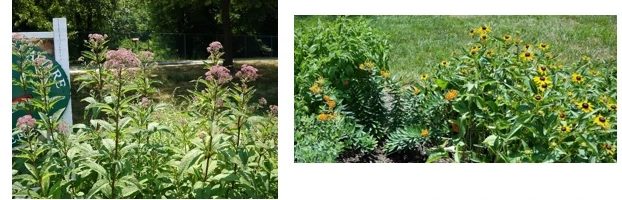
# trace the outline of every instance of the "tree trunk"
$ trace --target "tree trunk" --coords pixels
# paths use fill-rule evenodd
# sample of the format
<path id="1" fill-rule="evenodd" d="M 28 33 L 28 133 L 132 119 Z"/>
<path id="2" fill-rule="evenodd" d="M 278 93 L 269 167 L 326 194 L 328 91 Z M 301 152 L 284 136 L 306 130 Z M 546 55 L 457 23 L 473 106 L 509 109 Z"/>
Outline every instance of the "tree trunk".
<path id="1" fill-rule="evenodd" d="M 231 6 L 230 5 L 230 0 L 222 0 L 222 4 L 221 13 L 224 36 L 223 44 L 225 52 L 224 57 L 224 61 L 223 65 L 226 66 L 232 66 L 233 64 L 233 52 L 234 54 L 232 39 L 233 35 L 231 26 L 230 11 Z"/>

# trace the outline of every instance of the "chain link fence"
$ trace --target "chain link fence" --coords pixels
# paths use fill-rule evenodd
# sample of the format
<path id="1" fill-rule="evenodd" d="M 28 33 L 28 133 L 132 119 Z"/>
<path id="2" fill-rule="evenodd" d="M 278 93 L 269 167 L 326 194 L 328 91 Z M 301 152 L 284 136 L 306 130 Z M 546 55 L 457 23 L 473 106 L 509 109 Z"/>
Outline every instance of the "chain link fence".
<path id="1" fill-rule="evenodd" d="M 192 60 L 207 59 L 208 55 L 206 48 L 211 41 L 223 41 L 224 37 L 222 34 L 184 33 L 141 33 L 136 32 L 132 33 L 117 33 L 109 35 L 109 45 L 112 50 L 120 47 L 143 50 L 149 50 L 155 52 L 157 61 L 172 60 Z M 277 57 L 278 51 L 277 36 L 269 35 L 234 35 L 232 39 L 233 43 L 233 50 L 225 50 L 226 53 L 233 54 L 234 58 L 248 58 Z M 86 50 L 84 46 L 84 40 L 88 39 L 88 33 L 82 32 L 75 32 L 71 35 L 70 48 L 70 52 L 71 60 L 76 61 L 80 56 L 80 52 Z M 138 42 L 132 41 L 132 38 L 139 38 Z"/>

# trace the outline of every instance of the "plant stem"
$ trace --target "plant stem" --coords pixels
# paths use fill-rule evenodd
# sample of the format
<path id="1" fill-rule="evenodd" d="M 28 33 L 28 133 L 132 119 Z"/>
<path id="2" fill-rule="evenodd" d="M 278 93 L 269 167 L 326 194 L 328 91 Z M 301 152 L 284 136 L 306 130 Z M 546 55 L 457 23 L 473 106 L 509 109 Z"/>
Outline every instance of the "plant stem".
<path id="1" fill-rule="evenodd" d="M 112 169 L 111 177 L 112 181 L 111 186 L 112 194 L 112 198 L 116 198 L 115 190 L 116 174 L 116 162 L 118 158 L 118 149 L 120 134 L 120 126 L 121 110 L 120 112 L 121 104 L 120 106 L 121 100 L 122 90 L 121 71 L 122 73 L 121 68 L 118 68 L 118 74 L 117 78 L 118 83 L 117 90 L 117 95 L 115 107 L 115 114 L 116 122 L 115 120 L 116 125 L 115 132 L 115 147 L 112 161 Z"/>

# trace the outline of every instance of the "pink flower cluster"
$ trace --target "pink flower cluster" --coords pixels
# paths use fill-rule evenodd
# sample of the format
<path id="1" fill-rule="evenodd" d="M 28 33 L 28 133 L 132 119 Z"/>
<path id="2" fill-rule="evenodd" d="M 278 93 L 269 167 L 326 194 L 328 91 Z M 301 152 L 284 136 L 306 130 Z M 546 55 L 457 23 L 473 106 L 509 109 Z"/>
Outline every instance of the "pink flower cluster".
<path id="1" fill-rule="evenodd" d="M 221 48 L 222 49 L 223 48 L 222 44 L 218 41 L 214 41 L 212 42 L 211 42 L 207 48 L 207 51 L 212 54 L 219 52 Z"/>
<path id="2" fill-rule="evenodd" d="M 64 122 L 60 122 L 57 127 L 57 131 L 60 133 L 65 133 L 63 134 L 69 133 L 70 130 L 69 129 L 68 125 Z"/>
<path id="3" fill-rule="evenodd" d="M 256 79 L 258 76 L 257 72 L 259 71 L 251 65 L 243 64 L 241 70 L 236 73 L 236 77 L 240 78 L 243 82 L 252 81 L 256 80 Z"/>
<path id="4" fill-rule="evenodd" d="M 215 65 L 210 68 L 208 72 L 205 73 L 206 79 L 207 80 L 212 80 L 217 81 L 218 84 L 224 84 L 230 81 L 232 78 L 230 74 L 230 70 L 226 68 L 223 66 Z"/>
<path id="5" fill-rule="evenodd" d="M 51 65 L 51 63 L 49 59 L 48 59 L 44 56 L 38 56 L 38 57 L 34 59 L 34 65 L 37 67 L 50 67 Z"/>
<path id="6" fill-rule="evenodd" d="M 17 127 L 22 130 L 26 130 L 34 128 L 36 123 L 36 119 L 35 119 L 30 115 L 26 115 L 19 118 L 18 118 L 16 126 Z"/>
<path id="7" fill-rule="evenodd" d="M 140 106 L 144 107 L 148 107 L 150 103 L 150 100 L 146 97 L 142 97 L 140 104 Z"/>
<path id="8" fill-rule="evenodd" d="M 142 51 L 138 52 L 138 57 L 141 61 L 145 61 L 149 62 L 153 61 L 154 57 L 154 53 L 149 51 Z"/>
<path id="9" fill-rule="evenodd" d="M 278 116 L 278 106 L 276 105 L 270 105 L 270 111 L 274 116 Z"/>
<path id="10" fill-rule="evenodd" d="M 90 42 L 95 42 L 99 43 L 104 41 L 106 40 L 108 36 L 105 34 L 103 35 L 95 33 L 96 34 L 89 34 L 88 37 Z"/>
<path id="11" fill-rule="evenodd" d="M 120 48 L 117 50 L 110 50 L 106 53 L 106 57 L 107 61 L 104 64 L 105 67 L 110 68 L 115 68 L 119 69 L 124 68 L 138 67 L 140 65 L 140 61 L 134 53 L 130 50 L 124 49 L 125 48 Z"/>
<path id="12" fill-rule="evenodd" d="M 267 100 L 263 97 L 261 97 L 258 101 L 261 106 L 263 106 L 267 105 Z"/>

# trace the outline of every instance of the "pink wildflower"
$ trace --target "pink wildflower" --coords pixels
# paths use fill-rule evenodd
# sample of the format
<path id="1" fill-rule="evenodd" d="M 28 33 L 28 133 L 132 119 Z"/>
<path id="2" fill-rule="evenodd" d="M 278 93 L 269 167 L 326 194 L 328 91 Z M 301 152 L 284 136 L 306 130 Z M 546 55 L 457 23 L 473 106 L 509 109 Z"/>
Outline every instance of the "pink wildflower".
<path id="1" fill-rule="evenodd" d="M 63 134 L 69 133 L 69 129 L 68 125 L 64 122 L 60 122 L 57 127 L 57 131 L 60 133 L 65 133 Z"/>
<path id="2" fill-rule="evenodd" d="M 106 40 L 108 36 L 105 34 L 103 35 L 95 33 L 96 34 L 90 34 L 88 35 L 89 41 L 89 42 L 93 42 L 100 43 Z"/>
<path id="3" fill-rule="evenodd" d="M 263 97 L 262 97 L 258 100 L 260 105 L 263 106 L 267 105 L 267 100 Z"/>
<path id="4" fill-rule="evenodd" d="M 146 97 L 142 97 L 140 104 L 142 107 L 145 107 L 149 106 L 150 102 L 150 100 Z"/>
<path id="5" fill-rule="evenodd" d="M 222 49 L 223 48 L 222 44 L 218 41 L 214 41 L 212 42 L 211 42 L 207 48 L 207 51 L 212 54 L 219 52 L 221 48 Z"/>
<path id="6" fill-rule="evenodd" d="M 240 78 L 243 82 L 252 81 L 256 80 L 256 79 L 258 76 L 257 72 L 258 70 L 252 66 L 251 65 L 243 64 L 241 70 L 236 73 L 236 77 Z"/>
<path id="7" fill-rule="evenodd" d="M 109 68 L 115 68 L 119 69 L 124 68 L 138 67 L 140 65 L 140 61 L 132 51 L 122 48 L 121 48 L 117 50 L 110 50 L 106 53 L 106 57 L 107 61 L 103 65 Z"/>
<path id="8" fill-rule="evenodd" d="M 231 75 L 229 74 L 230 70 L 222 66 L 216 65 L 210 68 L 208 72 L 205 73 L 206 79 L 207 80 L 213 80 L 217 82 L 219 84 L 224 84 L 228 82 L 232 79 Z"/>
<path id="9" fill-rule="evenodd" d="M 30 115 L 26 115 L 19 118 L 18 118 L 16 126 L 17 127 L 22 130 L 28 130 L 34 128 L 36 123 L 36 119 L 35 119 Z"/>
<path id="10" fill-rule="evenodd" d="M 274 116 L 278 116 L 278 106 L 276 105 L 270 105 L 270 111 Z"/>

